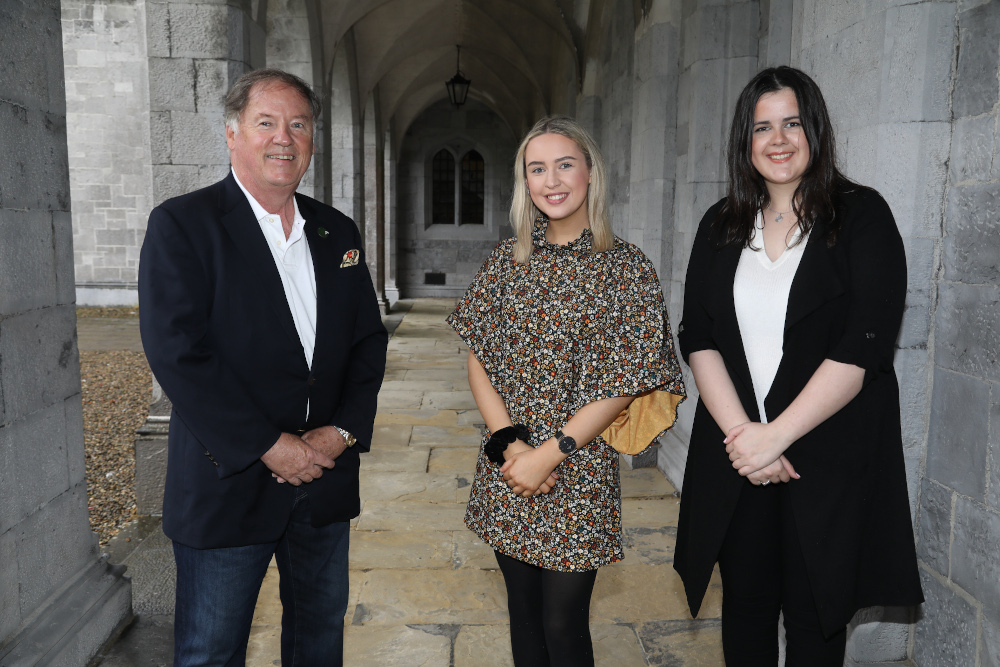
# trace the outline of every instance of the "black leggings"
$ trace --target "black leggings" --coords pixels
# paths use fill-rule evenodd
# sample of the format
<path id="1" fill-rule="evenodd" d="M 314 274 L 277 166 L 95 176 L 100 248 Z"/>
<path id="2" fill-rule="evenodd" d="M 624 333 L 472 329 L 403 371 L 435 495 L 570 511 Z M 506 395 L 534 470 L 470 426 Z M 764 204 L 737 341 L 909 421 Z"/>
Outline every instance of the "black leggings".
<path id="1" fill-rule="evenodd" d="M 728 667 L 774 667 L 778 660 L 778 617 L 783 612 L 786 637 L 786 667 L 842 667 L 844 660 L 847 628 L 837 628 L 832 636 L 826 637 L 822 631 L 792 512 L 783 485 L 755 486 L 746 481 L 719 556 L 719 564 L 723 587 L 722 634 L 724 656 Z"/>
<path id="2" fill-rule="evenodd" d="M 595 665 L 589 626 L 589 607 L 597 571 L 565 572 L 549 570 L 517 560 L 495 551 L 497 561 L 505 580 L 508 596 L 511 643 L 515 667 L 586 667 Z"/>

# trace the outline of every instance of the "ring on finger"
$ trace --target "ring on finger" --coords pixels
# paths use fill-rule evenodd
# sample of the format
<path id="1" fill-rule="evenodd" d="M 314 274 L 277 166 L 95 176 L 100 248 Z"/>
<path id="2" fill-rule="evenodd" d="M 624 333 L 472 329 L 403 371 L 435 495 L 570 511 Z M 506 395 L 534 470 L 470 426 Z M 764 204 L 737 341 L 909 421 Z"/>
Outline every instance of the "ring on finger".
<path id="1" fill-rule="evenodd" d="M 761 481 L 761 486 L 765 486 L 769 484 L 770 482 L 769 478 L 768 480 Z"/>

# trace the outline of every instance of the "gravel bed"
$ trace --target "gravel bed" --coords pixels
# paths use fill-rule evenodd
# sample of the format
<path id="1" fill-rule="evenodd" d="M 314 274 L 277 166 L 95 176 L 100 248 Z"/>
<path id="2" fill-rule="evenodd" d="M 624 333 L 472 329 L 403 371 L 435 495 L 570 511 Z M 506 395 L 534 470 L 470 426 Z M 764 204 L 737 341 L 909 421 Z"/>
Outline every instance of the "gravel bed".
<path id="1" fill-rule="evenodd" d="M 138 318 L 138 308 L 134 307 L 100 307 L 81 306 L 77 307 L 77 318 Z"/>
<path id="2" fill-rule="evenodd" d="M 120 351 L 80 351 L 80 357 L 87 486 L 89 498 L 89 514 L 92 529 L 98 533 L 101 545 L 105 544 L 136 516 L 134 477 L 134 448 L 135 432 L 146 420 L 151 394 L 151 374 L 142 352 Z"/>

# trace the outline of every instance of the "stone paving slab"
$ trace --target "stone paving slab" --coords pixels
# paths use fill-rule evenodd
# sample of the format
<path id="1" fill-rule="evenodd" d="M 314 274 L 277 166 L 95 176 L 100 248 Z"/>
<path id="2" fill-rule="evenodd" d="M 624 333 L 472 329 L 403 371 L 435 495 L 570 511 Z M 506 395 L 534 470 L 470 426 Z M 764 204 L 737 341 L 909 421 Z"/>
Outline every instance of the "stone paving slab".
<path id="1" fill-rule="evenodd" d="M 717 667 L 724 664 L 721 647 L 721 623 L 717 618 L 704 620 L 683 620 L 655 621 L 639 624 L 637 633 L 649 655 L 649 662 L 644 664 L 659 665 L 682 665 L 686 667 Z"/>
<path id="2" fill-rule="evenodd" d="M 676 490 L 659 469 L 655 468 L 643 468 L 627 471 L 623 467 L 621 477 L 621 489 L 623 498 L 664 498 L 669 497 L 673 498 L 676 494 Z"/>
<path id="3" fill-rule="evenodd" d="M 422 530 L 388 530 L 373 532 L 357 530 L 351 534 L 350 559 L 353 566 L 365 569 L 400 569 L 407 570 L 437 568 L 452 568 L 454 563 L 453 556 L 454 552 L 453 535 L 451 531 Z"/>
<path id="4" fill-rule="evenodd" d="M 481 430 L 474 426 L 464 426 L 450 427 L 417 425 L 413 427 L 409 444 L 416 446 L 443 447 L 468 447 L 478 449 L 481 443 Z"/>
<path id="5" fill-rule="evenodd" d="M 462 448 L 446 447 L 436 447 L 431 450 L 430 458 L 427 469 L 429 473 L 453 473 L 466 475 L 470 480 L 474 474 L 479 452 L 479 448 L 466 447 Z"/>
<path id="6" fill-rule="evenodd" d="M 378 406 L 379 410 L 383 410 L 391 408 L 409 408 L 418 409 L 422 406 L 423 399 L 420 393 L 406 390 L 386 390 L 384 389 L 379 392 L 378 399 Z"/>
<path id="7" fill-rule="evenodd" d="M 378 447 L 363 455 L 362 462 L 362 469 L 366 472 L 373 472 L 377 471 L 386 472 L 390 471 L 405 472 L 427 472 L 427 463 L 430 453 L 429 448 L 413 447 Z"/>
<path id="8" fill-rule="evenodd" d="M 509 629 L 506 624 L 488 625 L 465 624 L 460 629 L 455 640 L 454 659 L 454 667 L 513 667 L 513 662 L 510 651 L 510 640 Z"/>
<path id="9" fill-rule="evenodd" d="M 498 568 L 493 549 L 471 531 L 466 529 L 463 522 L 462 529 L 454 533 L 454 542 L 453 561 L 456 567 L 475 569 L 494 570 Z"/>
<path id="10" fill-rule="evenodd" d="M 423 406 L 429 408 L 455 410 L 476 410 L 477 407 L 471 391 L 466 390 L 464 391 L 427 391 L 423 393 Z"/>
<path id="11" fill-rule="evenodd" d="M 591 620 L 615 623 L 637 623 L 652 619 L 672 620 L 690 618 L 682 584 L 678 576 L 671 566 L 650 566 L 633 559 L 626 560 L 600 569 L 596 582 L 592 601 Z"/>
<path id="12" fill-rule="evenodd" d="M 501 574 L 497 571 L 470 569 L 445 570 L 423 569 L 419 575 L 401 570 L 380 569 L 367 571 L 359 595 L 359 608 L 363 606 L 365 613 L 364 624 L 387 625 L 414 624 L 462 624 L 507 623 L 506 591 Z"/>
<path id="13" fill-rule="evenodd" d="M 654 499 L 642 498 L 638 499 L 626 497 L 622 499 L 622 523 L 625 528 L 636 526 L 655 527 L 667 525 L 676 526 L 679 512 L 679 498 Z"/>
<path id="14" fill-rule="evenodd" d="M 407 380 L 407 379 L 383 381 L 380 392 L 393 391 L 404 391 L 414 393 L 420 393 L 427 391 L 449 392 L 456 389 L 467 390 L 468 385 L 467 381 L 464 377 L 461 381 L 461 386 L 456 387 L 459 381 L 439 380 Z"/>
<path id="15" fill-rule="evenodd" d="M 458 477 L 454 474 L 429 474 L 423 471 L 410 472 L 370 470 L 363 466 L 360 475 L 361 495 L 366 501 L 383 500 L 412 500 L 441 503 L 446 502 L 456 502 L 459 485 Z"/>
<path id="16" fill-rule="evenodd" d="M 448 667 L 450 661 L 451 641 L 448 636 L 404 625 L 390 626 L 352 625 L 345 628 L 345 664 L 354 667 Z"/>
<path id="17" fill-rule="evenodd" d="M 466 508 L 456 503 L 434 503 L 414 501 L 366 501 L 357 528 L 359 530 L 375 531 L 392 530 L 438 530 L 451 531 L 464 529 L 463 519 Z"/>
<path id="18" fill-rule="evenodd" d="M 373 431 L 372 448 L 375 449 L 387 447 L 405 447 L 410 443 L 413 427 L 407 424 L 376 424 Z M 367 456 L 367 454 L 362 457 L 362 470 Z"/>
<path id="19" fill-rule="evenodd" d="M 626 666 L 646 664 L 642 646 L 638 643 L 636 632 L 629 624 L 609 624 L 591 623 L 591 634 L 594 647 L 595 665 L 615 665 Z"/>
<path id="20" fill-rule="evenodd" d="M 454 383 L 453 386 L 460 389 L 466 389 L 468 386 L 468 371 L 463 367 L 462 369 L 442 369 L 438 370 L 416 369 L 408 369 L 404 370 L 404 379 L 407 381 L 448 381 Z"/>
<path id="21" fill-rule="evenodd" d="M 454 410 L 422 409 L 390 408 L 381 410 L 376 414 L 375 422 L 376 426 L 383 425 L 394 425 L 398 424 L 407 425 L 455 426 L 460 424 L 458 412 Z"/>

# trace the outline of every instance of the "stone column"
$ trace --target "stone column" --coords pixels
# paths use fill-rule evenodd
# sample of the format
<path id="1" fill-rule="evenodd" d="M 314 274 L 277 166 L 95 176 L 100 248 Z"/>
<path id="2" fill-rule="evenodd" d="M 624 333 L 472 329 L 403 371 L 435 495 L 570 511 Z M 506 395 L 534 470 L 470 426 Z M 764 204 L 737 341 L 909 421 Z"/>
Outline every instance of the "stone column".
<path id="1" fill-rule="evenodd" d="M 397 268 L 397 237 L 398 221 L 397 198 L 397 179 L 398 149 L 392 129 L 385 130 L 384 141 L 384 177 L 385 249 L 384 255 L 385 271 L 385 288 L 386 300 L 390 309 L 399 297 L 399 289 L 396 282 Z"/>
<path id="2" fill-rule="evenodd" d="M 379 116 L 378 90 L 369 93 L 363 119 L 364 135 L 364 224 L 362 230 L 367 260 L 382 314 L 388 313 L 389 304 L 385 297 L 385 242 L 384 139 Z"/>
<path id="3" fill-rule="evenodd" d="M 718 3 L 683 3 L 680 29 L 682 37 L 679 50 L 680 66 L 677 88 L 676 162 L 672 241 L 671 276 L 660 276 L 661 281 L 671 280 L 670 288 L 665 290 L 673 325 L 678 326 L 683 300 L 684 282 L 690 250 L 698 224 L 704 212 L 724 194 L 726 177 L 725 163 L 729 126 L 738 94 L 757 69 L 757 30 L 759 11 L 757 3 L 726 0 Z M 692 380 L 686 386 L 690 398 L 680 407 L 678 422 L 669 433 L 660 451 L 658 465 L 675 485 L 680 489 L 697 398 L 697 388 Z"/>
<path id="4" fill-rule="evenodd" d="M 0 4 L 0 24 L 5 30 L 0 46 L 0 114 L 6 124 L 0 138 L 0 341 L 0 665 L 40 664 L 83 665 L 132 618 L 130 581 L 100 556 L 97 539 L 90 530 L 85 475 L 79 366 L 76 338 L 71 217 L 65 118 L 66 114 L 59 0 L 6 0 Z"/>
<path id="5" fill-rule="evenodd" d="M 250 3 L 231 0 L 227 2 L 195 3 L 172 0 L 147 0 L 146 8 L 149 67 L 150 122 L 154 203 L 204 187 L 224 177 L 229 168 L 229 156 L 223 127 L 223 105 L 226 92 L 244 71 L 265 66 L 265 30 L 251 13 Z"/>

